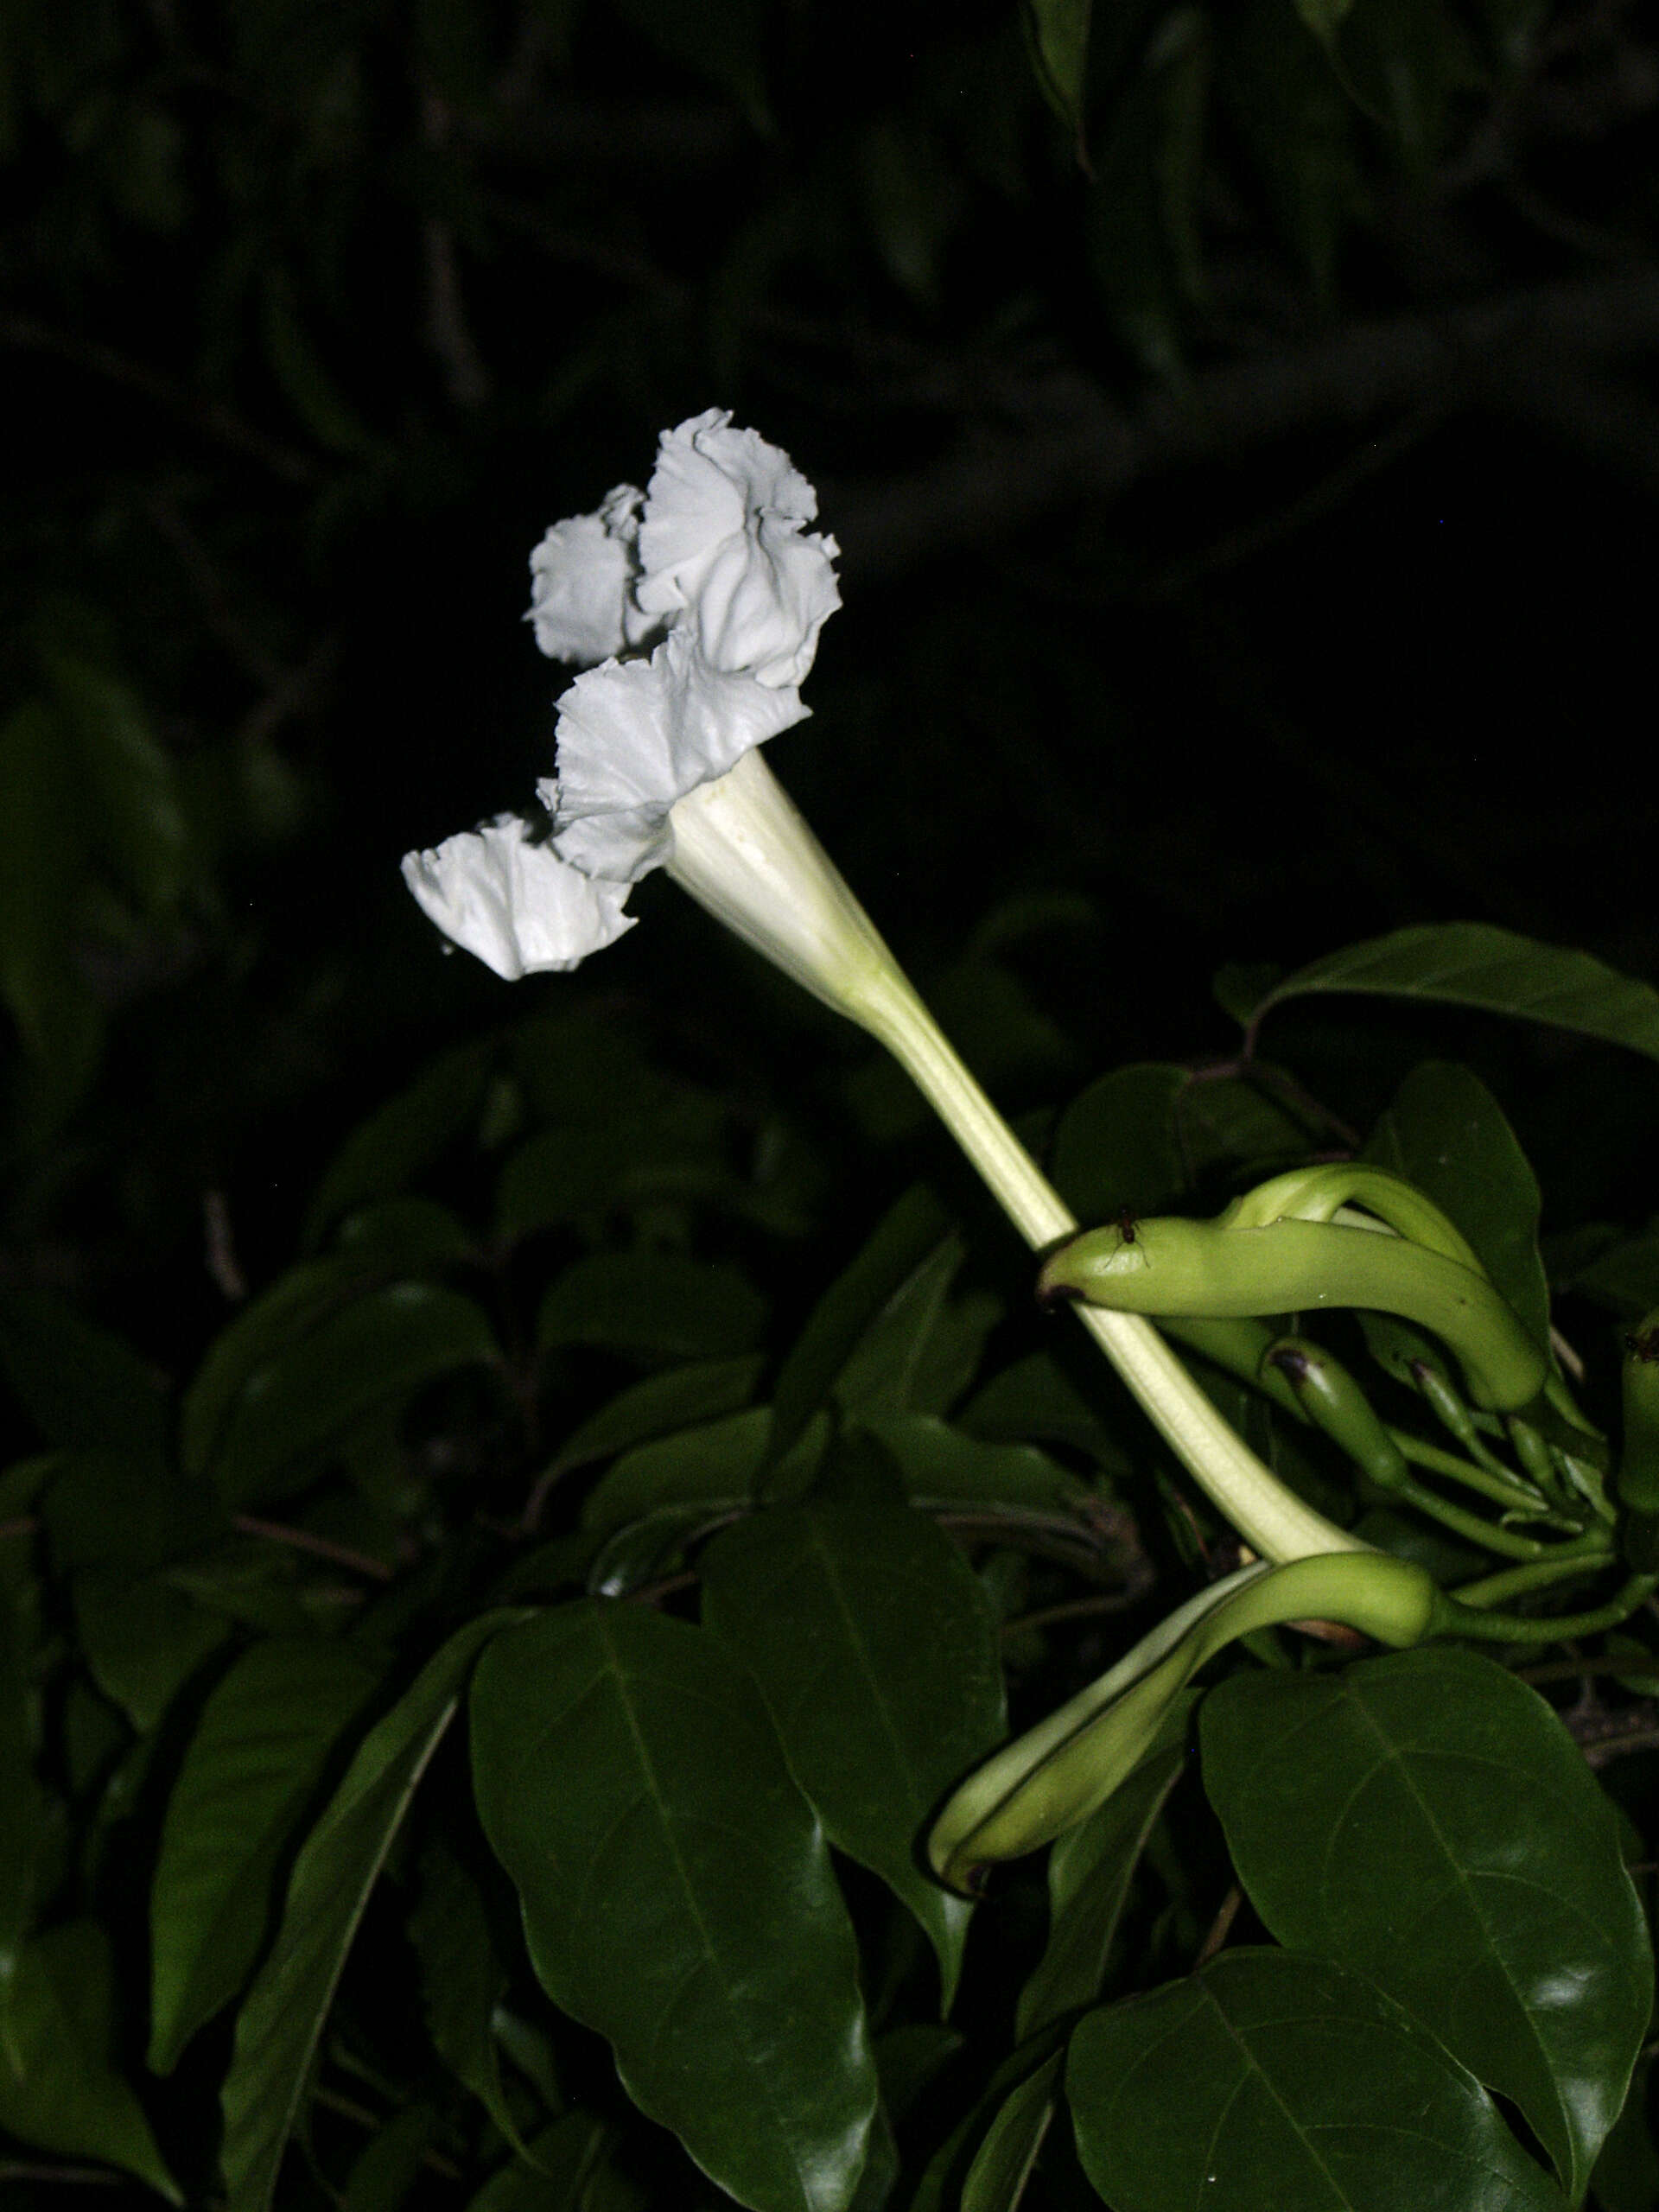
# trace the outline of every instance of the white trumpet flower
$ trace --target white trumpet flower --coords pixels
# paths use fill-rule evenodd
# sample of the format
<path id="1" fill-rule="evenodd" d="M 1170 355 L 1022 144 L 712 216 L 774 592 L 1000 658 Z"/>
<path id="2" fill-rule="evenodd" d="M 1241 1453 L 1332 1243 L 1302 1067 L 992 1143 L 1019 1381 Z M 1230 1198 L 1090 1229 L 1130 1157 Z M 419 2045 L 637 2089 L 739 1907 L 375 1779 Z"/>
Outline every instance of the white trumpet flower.
<path id="1" fill-rule="evenodd" d="M 809 714 L 797 688 L 810 670 L 823 623 L 839 604 L 834 538 L 809 532 L 817 494 L 783 452 L 713 409 L 664 434 L 648 489 L 617 486 L 595 513 L 556 524 L 531 555 L 534 634 L 550 657 L 593 663 L 560 697 L 555 774 L 539 787 L 552 827 L 545 838 L 511 814 L 403 861 L 410 888 L 440 929 L 505 977 L 573 967 L 632 926 L 623 906 L 633 881 L 658 866 L 741 939 L 887 1046 L 947 1124 L 1023 1236 L 1041 1249 L 1078 1226 L 945 1039 L 847 885 L 762 760 L 758 747 Z M 1146 1319 L 1086 1307 L 1079 1315 L 1170 1446 L 1260 1555 L 1274 1560 L 1366 1548 L 1301 1503 L 1240 1440 Z"/>

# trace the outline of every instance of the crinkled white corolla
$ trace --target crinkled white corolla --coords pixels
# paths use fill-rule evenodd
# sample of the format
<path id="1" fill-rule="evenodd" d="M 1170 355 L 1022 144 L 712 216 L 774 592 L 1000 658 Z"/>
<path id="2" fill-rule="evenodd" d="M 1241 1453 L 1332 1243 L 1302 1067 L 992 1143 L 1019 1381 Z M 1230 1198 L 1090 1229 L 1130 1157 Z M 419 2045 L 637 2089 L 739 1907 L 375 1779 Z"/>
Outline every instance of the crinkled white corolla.
<path id="1" fill-rule="evenodd" d="M 402 864 L 406 882 L 427 914 L 454 943 L 473 952 L 499 976 L 514 981 L 531 972 L 568 970 L 588 952 L 612 943 L 635 924 L 623 911 L 626 886 L 588 878 L 559 859 L 546 842 L 537 842 L 524 820 L 505 813 L 477 831 L 454 836 L 435 850 L 409 854 Z"/>
<path id="2" fill-rule="evenodd" d="M 571 967 L 632 925 L 622 907 L 632 881 L 660 865 L 716 918 L 802 985 L 886 1043 L 940 1115 L 1028 1243 L 1041 1249 L 1078 1226 L 940 1032 L 855 899 L 756 750 L 810 711 L 798 698 L 824 620 L 839 604 L 833 538 L 809 532 L 817 496 L 785 454 L 714 409 L 664 434 L 648 488 L 618 486 L 595 513 L 556 524 L 532 554 L 532 625 L 543 652 L 588 667 L 560 698 L 556 773 L 539 786 L 552 830 L 543 839 L 510 814 L 403 862 L 410 888 L 437 926 L 505 977 Z M 1294 1497 L 1240 1440 L 1147 1321 L 1136 1315 L 1082 1308 L 1079 1316 L 1175 1452 L 1258 1553 L 1274 1561 L 1363 1547 Z"/>

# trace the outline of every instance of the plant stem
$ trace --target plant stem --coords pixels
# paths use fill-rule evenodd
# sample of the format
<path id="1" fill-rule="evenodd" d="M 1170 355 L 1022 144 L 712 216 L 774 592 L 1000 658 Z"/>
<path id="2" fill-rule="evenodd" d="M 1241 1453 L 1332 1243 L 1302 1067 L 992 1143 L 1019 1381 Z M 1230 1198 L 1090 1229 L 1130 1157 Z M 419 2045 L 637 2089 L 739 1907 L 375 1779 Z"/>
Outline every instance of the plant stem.
<path id="1" fill-rule="evenodd" d="M 1278 1562 L 1313 1554 L 1371 1548 L 1315 1512 L 1286 1487 L 1234 1432 L 1149 1322 L 1142 1318 L 1079 1305 L 1077 1314 L 1180 1462 L 1257 1553 Z M 894 1055 L 945 1123 L 1027 1243 L 1039 1250 L 1075 1232 L 1078 1224 L 968 1070 L 901 971 L 884 965 L 863 993 L 856 1016 Z"/>
<path id="2" fill-rule="evenodd" d="M 1595 1572 L 1613 1562 L 1614 1554 L 1606 1548 L 1574 1551 L 1563 1545 L 1548 1560 L 1516 1567 L 1462 1586 L 1450 1594 L 1461 1608 L 1484 1609 L 1574 1577 Z"/>
<path id="3" fill-rule="evenodd" d="M 1540 1491 L 1514 1478 L 1492 1472 L 1466 1459 L 1427 1442 L 1402 1429 L 1387 1424 L 1386 1433 L 1408 1460 L 1510 1509 L 1541 1515 L 1549 1510 Z"/>
<path id="4" fill-rule="evenodd" d="M 1616 1597 L 1600 1607 L 1571 1615 L 1532 1617 L 1480 1611 L 1447 1601 L 1448 1619 L 1440 1624 L 1452 1632 L 1483 1640 L 1508 1643 L 1549 1643 L 1597 1633 L 1623 1623 L 1653 1590 L 1659 1575 L 1630 1576 Z"/>

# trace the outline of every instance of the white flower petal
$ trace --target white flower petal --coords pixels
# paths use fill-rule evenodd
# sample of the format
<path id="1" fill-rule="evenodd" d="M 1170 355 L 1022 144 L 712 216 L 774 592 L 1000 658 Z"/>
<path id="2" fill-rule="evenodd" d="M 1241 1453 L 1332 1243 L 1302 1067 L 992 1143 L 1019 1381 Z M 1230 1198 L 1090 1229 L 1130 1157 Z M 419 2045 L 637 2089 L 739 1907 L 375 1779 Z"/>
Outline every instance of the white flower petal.
<path id="1" fill-rule="evenodd" d="M 401 863 L 406 883 L 423 910 L 445 934 L 509 981 L 531 972 L 567 970 L 633 926 L 634 918 L 623 912 L 626 886 L 592 880 L 561 860 L 547 842 L 531 842 L 526 823 L 505 813 L 477 830 L 454 836 L 435 850 L 409 853 Z"/>
<path id="2" fill-rule="evenodd" d="M 570 518 L 552 525 L 531 556 L 532 600 L 529 613 L 539 649 L 550 657 L 588 666 L 639 644 L 655 624 L 655 618 L 643 614 L 632 599 L 639 512 L 645 496 L 636 486 L 614 486 L 598 512 Z"/>
<path id="3" fill-rule="evenodd" d="M 839 550 L 833 538 L 802 531 L 817 513 L 817 493 L 783 452 L 751 430 L 733 429 L 729 410 L 711 410 L 663 435 L 639 527 L 638 605 L 645 613 L 671 619 L 690 609 L 705 658 L 720 671 L 747 671 L 768 688 L 798 685 L 810 669 L 822 623 L 841 602 L 831 562 Z"/>
<path id="4" fill-rule="evenodd" d="M 676 628 L 647 659 L 610 663 L 578 677 L 560 701 L 556 790 L 544 784 L 541 792 L 554 813 L 554 844 L 562 857 L 591 875 L 630 881 L 665 861 L 672 849 L 668 812 L 686 792 L 724 775 L 744 753 L 809 715 L 794 688 L 766 688 L 750 674 L 725 672 L 707 664 L 692 631 Z"/>

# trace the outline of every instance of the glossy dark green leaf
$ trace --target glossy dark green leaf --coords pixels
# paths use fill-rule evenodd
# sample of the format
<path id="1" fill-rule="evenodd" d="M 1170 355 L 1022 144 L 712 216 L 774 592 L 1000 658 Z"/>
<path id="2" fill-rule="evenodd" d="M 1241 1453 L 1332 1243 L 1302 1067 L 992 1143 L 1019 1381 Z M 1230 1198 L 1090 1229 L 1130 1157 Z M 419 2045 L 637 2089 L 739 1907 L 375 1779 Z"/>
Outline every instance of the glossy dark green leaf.
<path id="1" fill-rule="evenodd" d="M 1336 1675 L 1236 1675 L 1210 1694 L 1201 1713 L 1204 1776 L 1247 1894 L 1274 1936 L 1358 1970 L 1410 2009 L 1476 2075 L 1519 2106 L 1576 2196 L 1621 2104 L 1652 2005 L 1652 1956 L 1636 1891 L 1622 1862 L 1612 1811 L 1566 1729 L 1541 1698 L 1491 1661 L 1459 1648 L 1425 1648 L 1353 1664 Z"/>
<path id="2" fill-rule="evenodd" d="M 620 1528 L 597 1548 L 586 1571 L 585 1582 L 589 1593 L 613 1598 L 625 1596 L 680 1566 L 688 1544 L 749 1510 L 746 1497 L 720 1499 L 703 1498 L 689 1503 L 661 1506 Z"/>
<path id="3" fill-rule="evenodd" d="M 241 1987 L 268 1936 L 274 1914 L 273 1883 L 283 1850 L 340 1732 L 372 1693 L 378 1677 L 364 1660 L 337 1642 L 264 1640 L 243 1653 L 207 1699 L 167 1806 L 151 1893 L 150 1941 L 152 1985 L 149 2065 L 159 2073 L 170 2071 L 187 2040 Z"/>
<path id="4" fill-rule="evenodd" d="M 466 2212 L 586 2212 L 586 2185 L 606 2145 L 608 2132 L 604 2123 L 590 2113 L 577 2110 L 563 2113 L 537 2133 L 528 2146 L 528 2159 L 516 2158 L 496 2173 L 469 2200 Z"/>
<path id="5" fill-rule="evenodd" d="M 22 1946 L 0 1992 L 0 2125 L 22 2140 L 67 2158 L 101 2159 L 137 2176 L 176 2206 L 184 2201 L 165 2167 L 142 2105 L 111 2057 L 117 2019 L 115 1982 L 107 1936 L 99 1923 L 82 1918 L 58 1926 Z"/>
<path id="6" fill-rule="evenodd" d="M 1107 1433 L 1095 1408 L 1071 1381 L 1052 1353 L 1044 1351 L 1021 1358 L 991 1378 L 955 1416 L 962 1430 L 994 1442 L 1021 1440 L 1069 1446 L 1114 1473 L 1128 1473 L 1128 1460 L 1122 1446 Z"/>
<path id="7" fill-rule="evenodd" d="M 707 1503 L 720 1504 L 752 1497 L 766 1459 L 771 1433 L 771 1409 L 757 1408 L 666 1436 L 624 1453 L 600 1480 L 584 1504 L 581 1523 L 590 1533 L 608 1535 L 635 1519 L 668 1506 Z M 768 1494 L 785 1497 L 804 1489 L 817 1469 L 828 1439 L 828 1419 L 816 1420 L 790 1452 L 769 1471 Z"/>
<path id="8" fill-rule="evenodd" d="M 146 1447 L 162 1441 L 167 1403 L 160 1379 L 124 1341 L 94 1324 L 54 1293 L 35 1289 L 10 1289 L 0 1294 L 0 1371 L 47 1442 L 65 1446 Z"/>
<path id="9" fill-rule="evenodd" d="M 373 1278 L 371 1272 L 349 1255 L 333 1255 L 296 1264 L 250 1300 L 216 1337 L 184 1395 L 181 1410 L 179 1443 L 182 1465 L 192 1474 L 205 1472 L 239 1402 L 253 1378 L 283 1357 Z"/>
<path id="10" fill-rule="evenodd" d="M 1127 1206 L 1135 1215 L 1173 1211 L 1187 1191 L 1188 1180 L 1177 1128 L 1176 1103 L 1192 1082 L 1190 1071 L 1172 1064 L 1126 1065 L 1092 1084 L 1067 1106 L 1054 1133 L 1050 1164 L 1052 1179 L 1071 1210 L 1085 1224 L 1109 1220 Z"/>
<path id="11" fill-rule="evenodd" d="M 927 1518 L 905 1506 L 836 1506 L 816 1503 L 760 1513 L 716 1538 L 702 1556 L 704 1621 L 741 1656 L 760 1684 L 795 1777 L 817 1809 L 831 1842 L 880 1875 L 925 1927 L 939 1960 L 944 2011 L 952 2004 L 971 1908 L 932 1881 L 920 1864 L 917 1840 L 944 1791 L 1001 1739 L 1007 1721 L 995 1624 L 983 1592 L 959 1548 Z"/>
<path id="12" fill-rule="evenodd" d="M 1095 2004 L 1102 1993 L 1109 1955 L 1135 1874 L 1156 1821 L 1186 1763 L 1186 1731 L 1198 1694 L 1187 1691 L 1173 1700 L 1154 1745 L 1119 1788 L 1088 1819 L 1057 1840 L 1048 1862 L 1049 1935 L 1043 1955 L 1020 1990 L 1015 2031 L 1022 2040 L 1068 2013 Z"/>
<path id="13" fill-rule="evenodd" d="M 1345 948 L 1287 976 L 1267 994 L 1253 1010 L 1249 1025 L 1255 1027 L 1272 1007 L 1293 997 L 1335 993 L 1358 993 L 1461 1006 L 1548 1024 L 1659 1058 L 1659 990 L 1618 972 L 1584 952 L 1551 946 L 1491 925 L 1463 923 L 1414 926 Z"/>
<path id="14" fill-rule="evenodd" d="M 1483 2088 L 1416 2021 L 1361 1977 L 1325 1961 L 1266 1948 L 1229 1950 L 1194 1977 L 1086 2016 L 1072 2036 L 1065 2082 L 1080 2158 L 1090 2182 L 1119 2212 L 1564 2212 L 1564 2199 L 1510 2133 Z"/>
<path id="15" fill-rule="evenodd" d="M 728 1264 L 702 1262 L 683 1255 L 645 1249 L 631 1252 L 595 1253 L 577 1261 L 555 1281 L 540 1303 L 535 1336 L 541 1350 L 589 1345 L 678 1359 L 723 1358 L 751 1350 L 765 1325 L 765 1302 L 741 1271 Z"/>
<path id="16" fill-rule="evenodd" d="M 477 2097 L 499 2132 L 522 2153 L 524 2149 L 505 2091 L 493 2020 L 507 1989 L 508 1974 L 496 1950 L 485 1901 L 474 1880 L 452 1851 L 435 1836 L 422 1855 L 420 1897 L 405 1924 L 420 1967 L 423 2012 L 435 2050 L 461 2085 Z"/>
<path id="17" fill-rule="evenodd" d="M 221 2155 L 231 2212 L 265 2212 L 272 2199 L 284 2147 L 299 2112 L 314 2050 L 368 1896 L 419 1781 L 454 1715 L 468 1672 L 481 1646 L 521 1616 L 499 1611 L 471 1620 L 440 1649 L 398 1701 L 364 1738 L 334 1797 L 296 1859 L 276 1939 L 238 2014 L 232 2063 L 221 2090 L 224 2131 Z"/>
<path id="18" fill-rule="evenodd" d="M 934 1249 L 868 1325 L 831 1384 L 831 1395 L 847 1416 L 865 1422 L 913 1413 L 937 1414 L 945 1411 L 972 1380 L 986 1338 L 1001 1313 L 1000 1301 L 985 1291 L 953 1298 L 950 1290 L 966 1255 L 963 1241 L 950 1236 Z"/>
<path id="19" fill-rule="evenodd" d="M 1409 1074 L 1371 1133 L 1362 1156 L 1406 1178 L 1434 1201 L 1464 1233 L 1496 1285 L 1539 1343 L 1548 1342 L 1549 1295 L 1536 1238 L 1541 1203 L 1536 1179 L 1497 1100 L 1471 1071 L 1454 1063 L 1425 1062 Z"/>
<path id="20" fill-rule="evenodd" d="M 631 1386 L 574 1430 L 559 1447 L 550 1467 L 554 1476 L 626 1451 L 642 1443 L 735 1413 L 747 1404 L 765 1363 L 760 1355 L 697 1362 L 648 1376 Z"/>
<path id="21" fill-rule="evenodd" d="M 856 2189 L 875 2108 L 876 2088 L 858 1991 L 855 1945 L 817 1820 L 792 1779 L 755 1682 L 719 1638 L 645 1609 L 600 1600 L 563 1607 L 501 1637 L 480 1663 L 472 1698 L 475 1789 L 485 1831 L 520 1892 L 531 1962 L 556 2004 L 612 2041 L 622 2080 L 641 2109 L 674 2131 L 713 2180 L 756 2212 L 842 2212 Z"/>
<path id="22" fill-rule="evenodd" d="M 918 1185 L 897 1202 L 865 1247 L 820 1300 L 780 1371 L 773 1395 L 772 1455 L 781 1457 L 797 1440 L 815 1413 L 826 1404 L 836 1382 L 867 1332 L 941 1244 L 948 1230 L 948 1217 L 930 1189 Z"/>
<path id="23" fill-rule="evenodd" d="M 1091 1503 L 1096 1494 L 1060 1463 L 1031 1446 L 988 1443 L 933 1416 L 914 1414 L 871 1421 L 868 1428 L 891 1455 L 903 1479 L 906 1494 L 917 1503 L 977 1503 L 1047 1513 L 1074 1514 Z"/>
<path id="24" fill-rule="evenodd" d="M 372 1410 L 407 1399 L 423 1385 L 461 1367 L 497 1363 L 500 1356 L 488 1322 L 479 1306 L 455 1291 L 425 1283 L 403 1282 L 367 1292 L 330 1312 L 307 1333 L 248 1376 L 214 1439 L 209 1465 L 215 1485 L 227 1500 L 242 1504 L 270 1495 L 287 1481 L 312 1471 L 317 1459 Z"/>
<path id="25" fill-rule="evenodd" d="M 963 2179 L 959 2202 L 960 2212 L 1014 2212 L 1023 2197 L 1055 2111 L 1065 2053 L 1057 2050 L 1007 2094 L 983 2137 Z"/>
<path id="26" fill-rule="evenodd" d="M 182 1688 L 232 1630 L 228 1618 L 200 1606 L 157 1573 L 133 1580 L 124 1567 L 83 1568 L 72 1578 L 71 1592 L 86 1664 L 102 1692 L 123 1710 L 140 1734 L 154 1728 Z"/>
<path id="27" fill-rule="evenodd" d="M 1064 2056 L 1065 2036 L 1052 2027 L 1020 2044 L 1000 2062 L 974 2102 L 928 2160 L 910 2203 L 909 2212 L 956 2212 L 963 2184 L 975 2160 L 1013 2097 L 1057 2055 Z"/>
<path id="28" fill-rule="evenodd" d="M 486 1046 L 470 1043 L 439 1056 L 410 1085 L 382 1105 L 352 1134 L 323 1174 L 307 1208 L 302 1235 L 304 1248 L 314 1250 L 340 1217 L 403 1191 L 420 1176 L 477 1120 L 489 1073 L 490 1052 Z"/>

